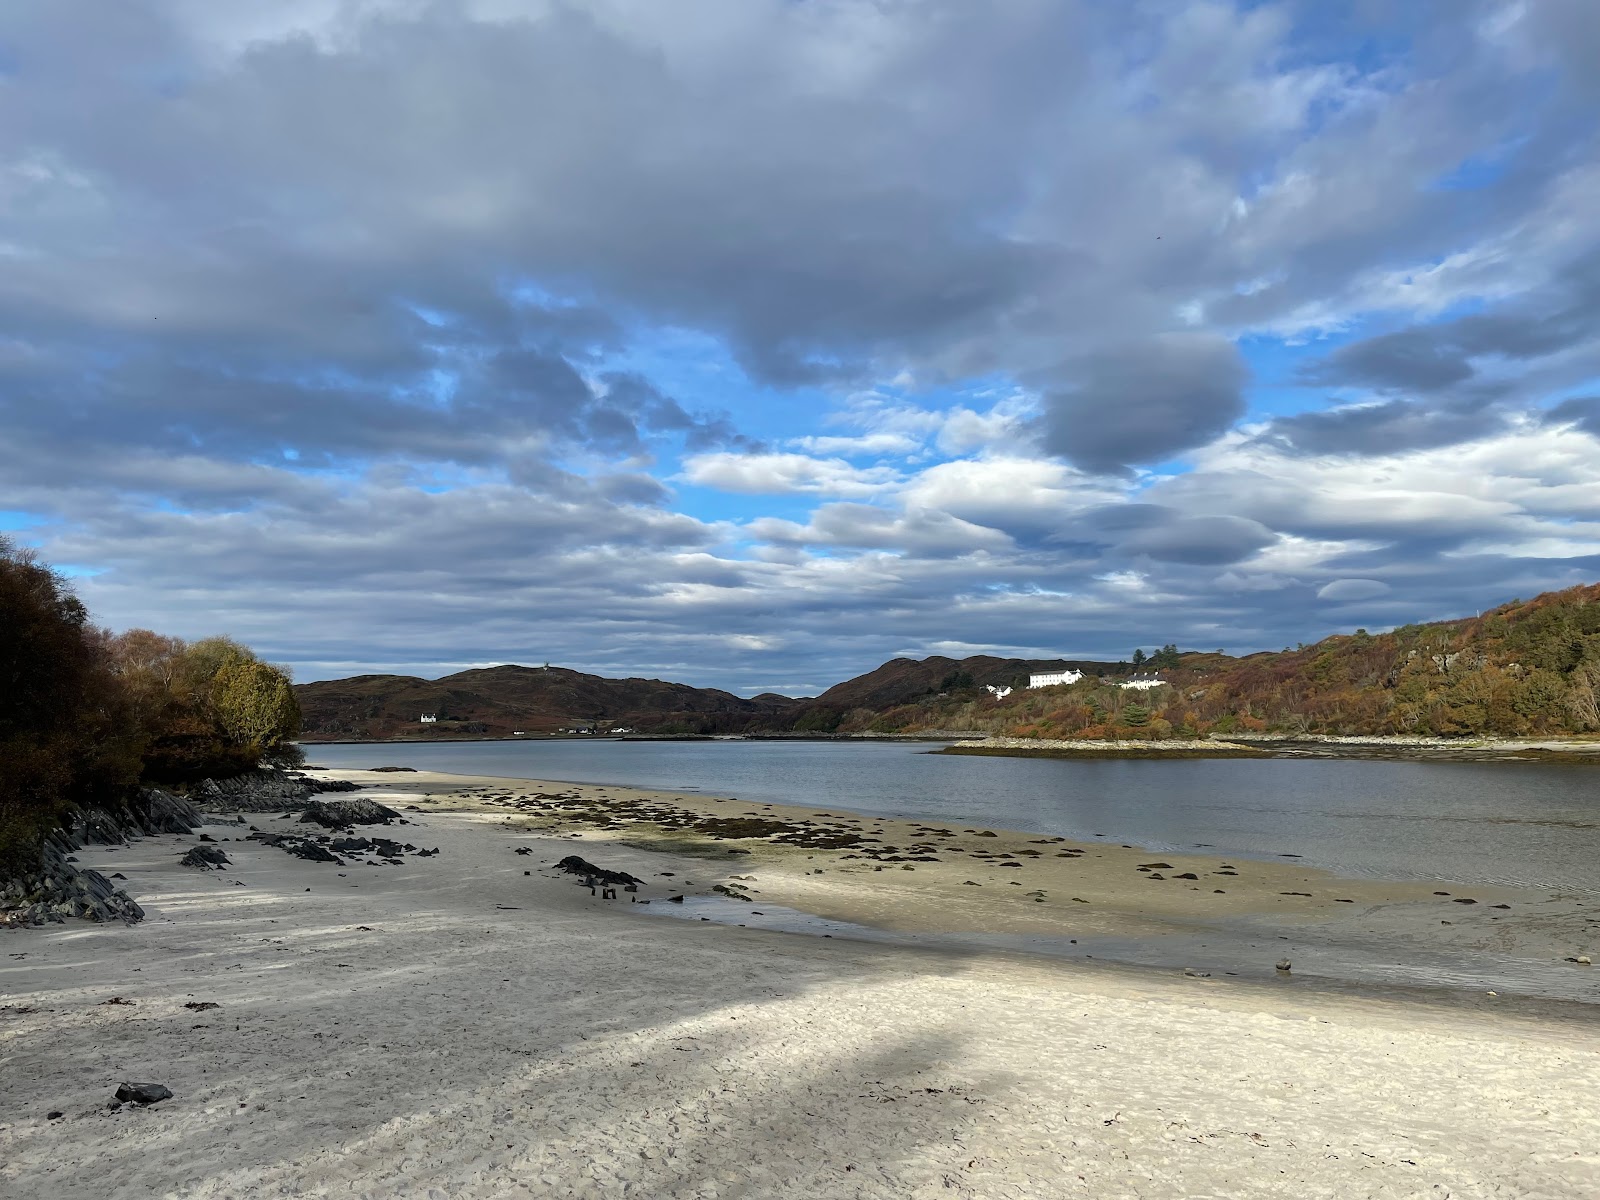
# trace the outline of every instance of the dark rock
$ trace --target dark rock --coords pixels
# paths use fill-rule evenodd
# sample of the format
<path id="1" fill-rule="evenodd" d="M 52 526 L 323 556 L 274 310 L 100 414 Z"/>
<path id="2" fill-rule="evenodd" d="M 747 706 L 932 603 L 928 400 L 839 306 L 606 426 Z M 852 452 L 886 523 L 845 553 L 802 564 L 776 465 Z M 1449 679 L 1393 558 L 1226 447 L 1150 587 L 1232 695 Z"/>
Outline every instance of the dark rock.
<path id="1" fill-rule="evenodd" d="M 292 846 L 283 846 L 289 853 L 304 860 L 318 862 L 330 862 L 342 865 L 343 860 L 322 846 L 308 840 L 303 840 Z"/>
<path id="2" fill-rule="evenodd" d="M 180 865 L 208 870 L 220 868 L 229 865 L 230 861 L 226 853 L 217 846 L 193 846 L 180 860 Z"/>
<path id="3" fill-rule="evenodd" d="M 1471 898 L 1456 898 L 1452 901 L 1457 904 L 1470 905 L 1474 905 L 1478 902 Z"/>
<path id="4" fill-rule="evenodd" d="M 399 812 L 370 799 L 355 799 L 342 801 L 311 801 L 304 806 L 301 817 L 302 823 L 315 823 L 331 829 L 340 829 L 355 825 L 386 824 L 402 818 Z"/>
<path id="5" fill-rule="evenodd" d="M 65 1115 L 61 1110 L 54 1110 L 47 1113 L 47 1120 L 54 1120 L 59 1119 Z"/>
<path id="6" fill-rule="evenodd" d="M 216 1002 L 206 1002 L 192 1001 L 184 1004 L 184 1007 L 189 1010 L 199 1012 L 219 1008 L 220 1004 Z"/>
<path id="7" fill-rule="evenodd" d="M 1198 876 L 1194 873 L 1190 872 L 1184 872 L 1171 877 L 1175 879 L 1192 880 L 1197 880 Z"/>
<path id="8" fill-rule="evenodd" d="M 405 766 L 381 766 L 377 767 L 369 768 L 371 771 L 381 773 L 415 773 L 416 768 Z"/>
<path id="9" fill-rule="evenodd" d="M 372 846 L 371 840 L 363 837 L 334 838 L 330 845 L 331 850 L 338 853 L 354 853 L 368 851 Z"/>
<path id="10" fill-rule="evenodd" d="M 193 791 L 195 798 L 209 809 L 228 811 L 267 811 L 303 808 L 313 795 L 326 792 L 345 792 L 358 790 L 358 785 L 345 781 L 312 778 L 297 772 L 268 768 L 261 768 L 228 778 L 203 780 Z"/>
<path id="11" fill-rule="evenodd" d="M 0 926 L 38 927 L 48 923 L 62 923 L 71 916 L 101 922 L 118 919 L 130 924 L 143 920 L 143 909 L 102 874 L 67 861 L 71 846 L 64 832 L 51 835 L 41 846 L 33 868 L 0 881 Z"/>
<path id="12" fill-rule="evenodd" d="M 173 1097 L 172 1091 L 164 1085 L 151 1083 L 134 1083 L 124 1082 L 118 1088 L 115 1096 L 118 1101 L 124 1103 L 153 1104 Z"/>
<path id="13" fill-rule="evenodd" d="M 1139 864 L 1140 869 L 1167 870 L 1172 868 L 1172 864 L 1164 862 L 1152 862 L 1150 863 Z"/>

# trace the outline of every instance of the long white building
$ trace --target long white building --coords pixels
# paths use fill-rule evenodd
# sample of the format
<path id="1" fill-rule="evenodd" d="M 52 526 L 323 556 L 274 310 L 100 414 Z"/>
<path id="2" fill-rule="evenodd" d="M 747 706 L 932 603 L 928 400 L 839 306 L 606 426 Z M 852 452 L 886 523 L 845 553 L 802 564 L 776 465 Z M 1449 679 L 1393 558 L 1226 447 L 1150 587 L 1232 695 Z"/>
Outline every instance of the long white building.
<path id="1" fill-rule="evenodd" d="M 1076 683 L 1084 677 L 1083 672 L 1074 670 L 1030 674 L 1028 686 L 1031 689 Z"/>
<path id="2" fill-rule="evenodd" d="M 1166 685 L 1166 681 L 1161 679 L 1157 673 L 1152 672 L 1148 673 L 1137 673 L 1127 678 L 1115 681 L 1117 686 L 1124 689 L 1137 690 L 1147 690 Z"/>

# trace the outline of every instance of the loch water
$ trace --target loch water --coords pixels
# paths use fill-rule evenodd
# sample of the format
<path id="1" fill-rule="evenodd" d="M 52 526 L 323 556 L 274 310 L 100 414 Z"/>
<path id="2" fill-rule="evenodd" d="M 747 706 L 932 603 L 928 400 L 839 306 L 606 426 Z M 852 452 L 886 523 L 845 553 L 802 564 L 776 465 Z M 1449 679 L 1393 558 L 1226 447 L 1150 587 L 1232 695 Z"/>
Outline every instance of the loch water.
<path id="1" fill-rule="evenodd" d="M 454 773 L 639 787 L 1019 830 L 1175 852 L 1195 850 L 1263 859 L 1290 857 L 1346 876 L 1520 886 L 1600 896 L 1600 766 L 1514 762 L 1426 762 L 1350 759 L 1042 759 L 937 755 L 927 742 L 755 740 L 647 741 L 565 740 L 311 745 L 310 762 L 347 769 L 391 765 Z"/>

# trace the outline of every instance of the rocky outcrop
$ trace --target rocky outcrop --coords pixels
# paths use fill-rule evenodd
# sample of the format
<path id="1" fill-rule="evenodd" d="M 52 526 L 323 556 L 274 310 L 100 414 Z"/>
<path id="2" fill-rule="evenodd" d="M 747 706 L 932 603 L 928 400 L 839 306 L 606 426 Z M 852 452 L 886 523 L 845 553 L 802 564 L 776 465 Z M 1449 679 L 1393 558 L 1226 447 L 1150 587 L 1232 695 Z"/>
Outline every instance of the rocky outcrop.
<path id="1" fill-rule="evenodd" d="M 399 812 L 375 801 L 365 798 L 341 801 L 308 801 L 302 811 L 301 821 L 305 823 L 315 823 L 330 829 L 343 829 L 355 825 L 386 824 L 403 819 Z"/>
<path id="2" fill-rule="evenodd" d="M 143 919 L 144 911 L 135 901 L 98 871 L 80 868 L 69 859 L 71 846 L 63 834 L 54 835 L 42 848 L 38 868 L 34 873 L 17 877 L 0 886 L 0 925 L 39 926 L 52 922 L 61 924 L 67 917 L 78 917 L 100 922 L 118 920 L 131 924 Z"/>
<path id="3" fill-rule="evenodd" d="M 315 793 L 357 791 L 359 786 L 348 781 L 319 779 L 297 772 L 263 768 L 226 779 L 206 779 L 194 788 L 194 799 L 205 808 L 226 811 L 278 811 L 303 809 Z"/>
<path id="4" fill-rule="evenodd" d="M 125 845 L 130 839 L 161 834 L 191 834 L 207 821 L 200 808 L 230 811 L 267 811 L 300 810 L 319 803 L 310 799 L 316 793 L 354 791 L 358 786 L 344 781 L 313 779 L 297 772 L 261 769 L 228 779 L 203 781 L 189 798 L 151 786 L 117 803 L 78 811 L 70 827 L 53 833 L 42 847 L 33 868 L 0 881 L 0 926 L 38 926 L 76 916 L 96 921 L 121 920 L 130 923 L 143 919 L 142 907 L 98 871 L 78 868 L 70 856 L 87 845 Z M 344 801 L 353 808 L 339 814 L 338 828 L 357 823 L 388 823 L 401 815 L 372 801 Z M 206 869 L 228 864 L 221 850 L 196 846 L 183 860 L 186 865 Z M 321 847 L 303 856 L 339 861 Z"/>
<path id="5" fill-rule="evenodd" d="M 224 851 L 215 846 L 194 846 L 180 859 L 180 865 L 207 870 L 220 869 L 229 865 L 230 861 Z"/>

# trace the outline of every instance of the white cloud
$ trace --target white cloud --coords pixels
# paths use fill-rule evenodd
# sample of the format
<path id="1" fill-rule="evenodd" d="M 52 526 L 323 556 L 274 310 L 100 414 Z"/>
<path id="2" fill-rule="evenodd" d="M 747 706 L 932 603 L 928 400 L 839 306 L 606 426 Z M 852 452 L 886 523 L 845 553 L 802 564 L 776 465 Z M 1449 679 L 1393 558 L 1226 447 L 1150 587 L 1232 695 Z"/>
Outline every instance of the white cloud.
<path id="1" fill-rule="evenodd" d="M 683 478 L 691 483 L 737 493 L 774 495 L 801 494 L 847 497 L 864 497 L 879 493 L 899 482 L 899 473 L 888 467 L 857 467 L 840 458 L 822 459 L 790 453 L 739 454 L 722 452 L 689 457 L 684 463 Z"/>

